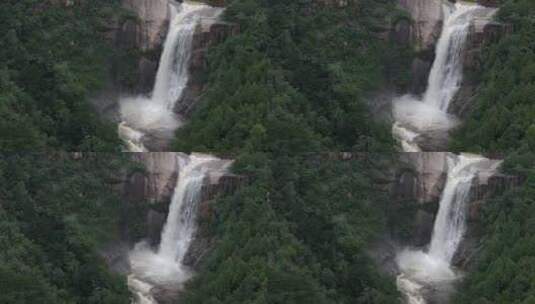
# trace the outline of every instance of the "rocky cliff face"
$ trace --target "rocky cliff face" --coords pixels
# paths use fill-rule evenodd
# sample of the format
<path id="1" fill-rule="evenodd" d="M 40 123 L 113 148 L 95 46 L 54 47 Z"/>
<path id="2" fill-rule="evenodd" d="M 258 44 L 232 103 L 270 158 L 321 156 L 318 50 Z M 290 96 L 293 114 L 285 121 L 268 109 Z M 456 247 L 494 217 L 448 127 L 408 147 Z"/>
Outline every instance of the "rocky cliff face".
<path id="1" fill-rule="evenodd" d="M 412 232 L 410 232 L 411 238 L 408 242 L 414 246 L 424 246 L 429 242 L 431 235 L 438 206 L 447 177 L 448 166 L 447 162 L 448 152 L 421 152 L 419 153 L 401 153 L 399 157 L 400 161 L 398 167 L 394 168 L 392 174 L 391 192 L 394 208 L 406 209 L 407 207 L 414 209 L 410 220 Z M 469 211 L 469 222 L 473 224 L 478 221 L 481 208 L 485 201 L 495 193 L 509 189 L 522 183 L 522 177 L 511 176 L 495 172 L 494 168 L 498 165 L 498 160 L 490 160 L 481 166 L 472 184 L 468 205 Z"/>
<path id="2" fill-rule="evenodd" d="M 394 195 L 400 199 L 407 200 L 413 200 L 421 204 L 437 202 L 440 198 L 441 193 L 445 183 L 447 172 L 447 152 L 428 152 L 426 153 L 401 153 L 400 158 L 401 166 L 396 173 L 396 181 L 394 185 Z"/>
<path id="3" fill-rule="evenodd" d="M 123 197 L 128 204 L 149 204 L 149 206 L 141 205 L 139 207 L 147 209 L 146 219 L 147 225 L 147 236 L 152 244 L 158 244 L 161 231 L 166 220 L 169 205 L 172 198 L 179 174 L 179 166 L 178 153 L 164 152 L 152 152 L 148 153 L 131 153 L 131 158 L 140 164 L 140 168 L 126 173 L 121 184 Z M 232 192 L 248 182 L 246 177 L 228 173 L 214 173 L 209 175 L 202 189 L 199 212 L 201 221 L 209 219 L 213 214 L 213 199 L 219 195 Z M 198 236 L 199 241 L 192 245 L 193 250 L 201 251 L 207 249 L 204 243 L 208 242 L 201 229 Z M 194 260 L 198 255 L 193 254 L 190 260 Z M 182 157 L 188 156 L 182 153 Z"/>
<path id="4" fill-rule="evenodd" d="M 159 47 L 163 42 L 168 25 L 169 13 L 169 0 L 122 0 L 122 6 L 135 12 L 138 17 L 137 22 L 129 23 L 125 24 L 125 31 L 134 38 L 135 45 L 144 51 L 155 49 Z"/>
<path id="5" fill-rule="evenodd" d="M 444 18 L 444 9 L 443 4 L 445 0 L 399 0 L 399 6 L 409 14 L 411 20 L 401 19 L 397 21 L 393 28 L 393 39 L 399 43 L 414 45 L 416 56 L 411 67 L 411 73 L 413 76 L 413 80 L 411 84 L 411 92 L 417 94 L 421 93 L 425 90 L 427 83 L 427 78 L 434 59 L 434 50 L 442 29 Z"/>
<path id="6" fill-rule="evenodd" d="M 137 78 L 134 93 L 151 93 L 158 67 L 159 59 L 168 29 L 170 15 L 169 8 L 169 0 L 122 0 L 123 6 L 132 12 L 136 17 L 125 21 L 119 28 L 116 40 L 121 47 L 140 51 L 140 57 L 137 63 Z M 237 34 L 240 30 L 237 25 L 221 21 L 216 18 L 203 18 L 193 37 L 193 46 L 189 70 L 190 74 L 190 79 L 181 99 L 176 104 L 175 112 L 187 117 L 191 112 L 196 102 L 204 89 L 205 82 L 204 75 L 207 65 L 207 59 L 206 54 L 209 47 L 223 41 L 226 37 Z M 224 5 L 225 1 L 204 1 L 214 6 L 220 7 Z"/>
<path id="7" fill-rule="evenodd" d="M 189 70 L 190 76 L 187 86 L 180 99 L 176 104 L 175 108 L 175 112 L 183 116 L 188 117 L 191 113 L 194 107 L 205 88 L 206 80 L 204 77 L 207 67 L 207 52 L 210 47 L 224 41 L 227 37 L 239 34 L 239 25 L 226 22 L 216 19 L 204 18 L 197 29 L 193 37 L 192 51 Z"/>
<path id="8" fill-rule="evenodd" d="M 410 37 L 418 51 L 433 49 L 439 37 L 442 27 L 444 17 L 443 6 L 443 0 L 399 0 L 400 6 L 406 10 L 412 18 L 412 21 L 410 29 Z"/>
<path id="9" fill-rule="evenodd" d="M 121 48 L 131 50 L 139 55 L 139 59 L 137 65 L 134 93 L 149 93 L 153 86 L 158 65 L 159 55 L 168 29 L 170 13 L 168 4 L 170 0 L 121 0 L 122 6 L 132 13 L 132 17 L 123 20 L 116 32 L 116 44 Z"/>
<path id="10" fill-rule="evenodd" d="M 503 36 L 512 32 L 511 25 L 498 22 L 494 20 L 495 10 L 489 7 L 488 14 L 477 19 L 471 24 L 464 56 L 464 72 L 465 76 L 460 90 L 450 105 L 449 112 L 461 118 L 466 117 L 470 112 L 473 106 L 473 100 L 477 94 L 476 90 L 478 85 L 473 73 L 478 73 L 483 66 L 482 55 L 483 46 L 498 41 Z"/>
<path id="11" fill-rule="evenodd" d="M 482 236 L 480 230 L 480 224 L 481 210 L 487 200 L 497 194 L 513 188 L 521 186 L 525 181 L 524 177 L 520 176 L 514 176 L 501 173 L 498 173 L 491 176 L 483 175 L 477 176 L 470 193 L 470 197 L 467 230 L 463 239 L 454 257 L 453 264 L 462 269 L 470 269 L 473 265 L 479 250 Z"/>
<path id="12" fill-rule="evenodd" d="M 175 153 L 155 152 L 149 153 L 132 153 L 132 159 L 145 167 L 143 171 L 132 172 L 127 178 L 124 191 L 125 196 L 131 201 L 144 201 L 152 203 L 161 202 L 170 202 L 178 177 L 178 159 Z"/>

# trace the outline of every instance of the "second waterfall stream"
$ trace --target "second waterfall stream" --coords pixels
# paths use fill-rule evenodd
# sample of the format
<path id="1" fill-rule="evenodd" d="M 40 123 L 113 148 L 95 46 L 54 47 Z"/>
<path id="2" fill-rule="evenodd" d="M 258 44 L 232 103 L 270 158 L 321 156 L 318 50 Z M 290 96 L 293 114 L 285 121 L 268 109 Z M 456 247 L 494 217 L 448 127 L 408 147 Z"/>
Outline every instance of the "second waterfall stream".
<path id="1" fill-rule="evenodd" d="M 161 239 L 158 248 L 153 248 L 146 242 L 138 243 L 130 254 L 131 274 L 128 279 L 129 286 L 135 296 L 134 304 L 155 304 L 155 290 L 170 292 L 177 292 L 183 283 L 191 277 L 191 271 L 182 264 L 192 241 L 196 230 L 196 224 L 198 205 L 202 198 L 202 189 L 208 179 L 221 176 L 232 162 L 207 155 L 199 154 L 186 155 L 178 153 L 177 156 L 179 165 L 177 182 L 173 194 L 166 222 L 161 235 Z"/>

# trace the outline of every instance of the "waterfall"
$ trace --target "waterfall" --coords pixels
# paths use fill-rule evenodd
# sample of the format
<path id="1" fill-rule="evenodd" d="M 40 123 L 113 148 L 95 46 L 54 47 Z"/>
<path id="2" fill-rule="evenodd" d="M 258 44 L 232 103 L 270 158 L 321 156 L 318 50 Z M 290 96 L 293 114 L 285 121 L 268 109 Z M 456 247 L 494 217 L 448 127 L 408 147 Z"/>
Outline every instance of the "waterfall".
<path id="1" fill-rule="evenodd" d="M 486 159 L 481 157 L 461 155 L 462 156 L 448 158 L 448 164 L 449 170 L 446 185 L 443 191 L 439 206 L 439 210 L 435 221 L 429 253 L 430 256 L 444 261 L 450 263 L 461 241 L 463 235 L 465 231 L 467 202 L 473 179 L 477 172 L 477 168 L 472 165 Z"/>
<path id="2" fill-rule="evenodd" d="M 436 57 L 431 70 L 428 81 L 428 86 L 422 101 L 443 111 L 447 111 L 451 101 L 459 89 L 461 84 L 463 75 L 462 71 L 463 67 L 463 53 L 468 34 L 469 27 L 480 7 L 476 5 L 458 3 L 453 7 L 445 6 L 446 15 L 442 32 L 438 41 L 436 48 Z"/>
<path id="3" fill-rule="evenodd" d="M 200 3 L 188 2 L 186 1 L 176 5 L 172 0 L 169 4 L 170 17 L 169 28 L 163 47 L 152 93 L 149 99 L 145 96 L 124 97 L 119 100 L 120 114 L 122 121 L 119 127 L 119 135 L 127 145 L 127 149 L 132 152 L 148 150 L 142 143 L 147 135 L 157 138 L 158 146 L 160 142 L 169 142 L 177 128 L 181 126 L 182 122 L 174 112 L 175 103 L 180 99 L 187 85 L 189 78 L 189 68 L 191 56 L 193 37 L 197 28 L 203 19 L 216 20 L 223 10 Z"/>
<path id="4" fill-rule="evenodd" d="M 212 156 L 200 154 L 185 155 L 177 154 L 179 167 L 177 180 L 165 225 L 162 232 L 160 244 L 158 250 L 154 250 L 147 242 L 139 242 L 130 254 L 131 274 L 128 279 L 128 284 L 134 295 L 136 304 L 155 303 L 153 292 L 154 287 L 175 291 L 181 288 L 181 285 L 191 277 L 191 272 L 183 265 L 183 261 L 195 234 L 198 205 L 201 199 L 202 187 L 211 176 L 217 178 L 224 173 L 230 164 L 229 161 L 221 160 Z"/>
<path id="5" fill-rule="evenodd" d="M 176 101 L 180 98 L 189 78 L 188 68 L 191 55 L 191 49 L 194 31 L 200 20 L 201 16 L 201 12 L 207 8 L 205 5 L 193 4 L 185 2 L 178 8 L 174 5 L 170 4 L 170 20 L 169 31 L 165 40 L 163 52 L 161 56 L 154 87 L 152 95 L 152 101 L 156 103 L 160 103 L 162 107 L 172 110 Z"/>
<path id="6" fill-rule="evenodd" d="M 437 290 L 447 285 L 458 278 L 458 274 L 454 270 L 451 265 L 452 260 L 461 242 L 466 229 L 466 224 L 469 196 L 473 181 L 476 176 L 483 173 L 492 174 L 498 167 L 500 162 L 487 159 L 481 156 L 469 154 L 462 154 L 458 156 L 453 154 L 448 154 L 447 180 L 439 204 L 439 210 L 434 224 L 431 242 L 428 250 L 404 250 L 397 255 L 397 262 L 401 272 L 397 279 L 398 288 L 406 297 L 409 304 L 422 304 L 426 303 L 424 295 L 431 289 Z"/>
<path id="7" fill-rule="evenodd" d="M 475 18 L 489 18 L 496 10 L 469 3 L 458 2 L 454 4 L 447 3 L 443 5 L 445 14 L 443 28 L 435 50 L 436 56 L 428 80 L 428 85 L 423 97 L 408 95 L 393 100 L 393 115 L 395 122 L 393 128 L 393 135 L 401 144 L 404 151 L 408 152 L 421 151 L 417 144 L 418 137 L 428 133 L 430 137 L 447 138 L 443 134 L 458 125 L 458 119 L 452 115 L 448 114 L 449 105 L 461 87 L 463 76 L 463 65 L 464 51 L 470 26 Z"/>
<path id="8" fill-rule="evenodd" d="M 204 179 L 211 168 L 207 165 L 218 159 L 210 156 L 204 156 L 194 155 L 186 159 L 180 158 L 180 167 L 179 178 L 175 188 L 166 223 L 161 236 L 161 241 L 158 254 L 166 259 L 181 262 L 186 253 L 192 238 L 195 227 L 195 220 L 197 212 L 197 203 L 199 200 Z"/>

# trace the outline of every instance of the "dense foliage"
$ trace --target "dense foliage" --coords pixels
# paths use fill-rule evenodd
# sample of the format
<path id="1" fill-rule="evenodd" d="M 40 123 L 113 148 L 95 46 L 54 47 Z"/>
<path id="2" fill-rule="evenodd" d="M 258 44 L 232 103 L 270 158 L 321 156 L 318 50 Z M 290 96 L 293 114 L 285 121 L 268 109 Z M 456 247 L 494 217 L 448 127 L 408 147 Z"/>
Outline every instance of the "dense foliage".
<path id="1" fill-rule="evenodd" d="M 483 241 L 482 248 L 477 257 L 477 264 L 474 270 L 470 274 L 460 291 L 457 303 L 464 304 L 528 304 L 535 303 L 535 166 L 532 159 L 530 172 L 527 172 L 528 179 L 525 185 L 519 188 L 510 190 L 485 203 L 482 214 L 483 220 Z"/>
<path id="2" fill-rule="evenodd" d="M 211 52 L 209 59 L 208 90 L 188 125 L 179 130 L 174 145 L 176 151 L 205 151 L 234 152 L 246 149 L 253 151 L 285 151 L 289 153 L 323 150 L 355 150 L 364 151 L 391 150 L 392 142 L 389 127 L 373 122 L 366 100 L 371 92 L 380 88 L 393 79 L 402 85 L 408 77 L 404 73 L 409 56 L 408 48 L 392 44 L 386 39 L 391 22 L 402 17 L 393 0 L 361 0 L 347 1 L 340 7 L 337 1 L 235 0 L 227 2 L 226 19 L 240 26 L 240 34 L 229 38 Z"/>
<path id="3" fill-rule="evenodd" d="M 115 127 L 102 121 L 91 107 L 87 99 L 88 95 L 100 87 L 107 78 L 106 64 L 112 53 L 103 36 L 106 29 L 106 22 L 112 21 L 117 9 L 117 1 L 97 0 L 74 1 L 72 5 L 63 4 L 71 1 L 33 0 L 4 0 L 1 5 L 0 14 L 0 102 L 0 149 L 4 151 L 27 150 L 42 150 L 46 147 L 67 150 L 117 150 L 120 143 L 116 135 Z"/>
<path id="4" fill-rule="evenodd" d="M 93 157 L 73 160 L 72 155 L 62 154 L 20 154 L 0 154 L 0 303 L 11 304 L 32 304 L 36 303 L 51 304 L 104 304 L 129 303 L 129 292 L 126 287 L 126 281 L 109 273 L 107 267 L 97 253 L 96 248 L 117 236 L 120 200 L 110 189 L 108 182 L 115 170 L 123 166 L 120 154 L 113 157 Z"/>
<path id="5" fill-rule="evenodd" d="M 506 160 L 504 167 L 505 172 L 523 177 L 527 180 L 523 186 L 499 194 L 493 199 L 486 202 L 482 211 L 482 244 L 477 256 L 475 269 L 469 274 L 459 293 L 456 302 L 463 304 L 524 304 L 535 303 L 535 172 L 535 105 L 533 99 L 535 89 L 535 2 L 528 0 L 504 0 L 498 16 L 501 21 L 512 26 L 512 32 L 503 36 L 496 42 L 490 43 L 484 51 L 483 66 L 476 74 L 481 80 L 481 86 L 475 99 L 475 107 L 464 127 L 456 135 L 452 144 L 453 149 L 486 152 L 500 152 L 505 154 Z"/>
<path id="6" fill-rule="evenodd" d="M 367 252 L 371 242 L 385 227 L 385 207 L 388 196 L 373 182 L 373 170 L 384 165 L 378 160 L 383 157 L 371 157 L 367 154 L 358 159 L 345 161 L 332 157 L 315 155 L 296 157 L 280 155 L 274 157 L 261 153 L 243 159 L 236 164 L 237 173 L 254 175 L 254 181 L 231 196 L 223 199 L 216 204 L 215 217 L 208 223 L 202 223 L 211 228 L 218 240 L 213 250 L 204 260 L 201 271 L 186 289 L 186 293 L 181 303 L 193 304 L 244 303 L 339 303 L 383 304 L 399 302 L 399 296 L 392 279 L 382 277 Z M 389 158 L 384 155 L 384 162 Z"/>
<path id="7" fill-rule="evenodd" d="M 403 84 L 409 52 L 405 48 L 392 45 L 384 38 L 390 23 L 401 15 L 395 8 L 395 1 L 348 1 L 346 6 L 324 5 L 327 1 L 294 1 L 234 0 L 227 3 L 226 20 L 240 25 L 240 34 L 229 38 L 211 50 L 207 77 L 208 89 L 189 123 L 178 131 L 173 148 L 178 151 L 213 151 L 232 154 L 237 157 L 236 172 L 254 177 L 250 184 L 216 204 L 216 216 L 203 226 L 209 227 L 217 242 L 213 250 L 202 260 L 202 268 L 188 287 L 182 301 L 189 304 L 244 303 L 398 303 L 399 297 L 392 279 L 383 277 L 366 251 L 372 241 L 385 227 L 385 194 L 372 186 L 373 169 L 381 162 L 364 159 L 349 161 L 334 160 L 309 152 L 347 150 L 373 151 L 393 149 L 389 127 L 373 122 L 366 100 L 370 93 L 394 79 Z"/>
<path id="8" fill-rule="evenodd" d="M 470 114 L 462 129 L 455 136 L 452 144 L 452 148 L 459 151 L 502 152 L 513 152 L 521 150 L 535 150 L 535 103 L 533 99 L 535 92 L 535 2 L 531 0 L 504 0 L 498 16 L 499 20 L 505 24 L 512 26 L 512 33 L 503 34 L 498 42 L 491 43 L 485 47 L 480 70 L 475 72 L 481 83 L 475 98 L 475 108 Z"/>

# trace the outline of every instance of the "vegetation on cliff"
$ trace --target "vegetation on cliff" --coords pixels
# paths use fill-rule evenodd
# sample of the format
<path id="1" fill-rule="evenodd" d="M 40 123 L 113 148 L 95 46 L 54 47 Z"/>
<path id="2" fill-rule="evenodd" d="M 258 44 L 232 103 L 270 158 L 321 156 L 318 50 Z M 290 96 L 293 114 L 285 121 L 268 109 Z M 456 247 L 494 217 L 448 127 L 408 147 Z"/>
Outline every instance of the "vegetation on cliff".
<path id="1" fill-rule="evenodd" d="M 459 290 L 459 294 L 455 303 L 464 304 L 526 304 L 535 303 L 535 174 L 535 165 L 531 159 L 531 170 L 523 170 L 527 178 L 526 184 L 519 188 L 507 191 L 486 202 L 482 211 L 482 230 L 483 234 L 481 247 L 475 259 L 476 264 Z"/>
<path id="2" fill-rule="evenodd" d="M 345 303 L 376 304 L 399 303 L 399 296 L 392 278 L 383 277 L 367 253 L 371 241 L 386 228 L 385 207 L 388 201 L 387 194 L 373 181 L 374 171 L 378 168 L 382 169 L 389 157 L 367 154 L 355 160 L 342 160 L 318 155 L 302 156 L 270 155 L 259 153 L 240 160 L 235 166 L 238 173 L 255 175 L 254 181 L 233 195 L 221 199 L 215 206 L 214 216 L 209 223 L 204 223 L 218 239 L 214 248 L 203 260 L 200 271 L 186 289 L 181 303 L 193 304 L 254 303 L 297 303 L 340 304 Z"/>
<path id="3" fill-rule="evenodd" d="M 486 202 L 482 211 L 482 244 L 475 259 L 476 265 L 459 291 L 456 303 L 467 304 L 524 304 L 535 303 L 535 191 L 535 104 L 532 99 L 535 93 L 535 2 L 528 0 L 503 0 L 498 17 L 500 21 L 512 25 L 512 31 L 484 48 L 483 66 L 476 73 L 481 82 L 475 102 L 475 109 L 469 115 L 467 122 L 454 138 L 452 146 L 455 150 L 468 151 L 502 153 L 507 157 L 503 169 L 508 173 L 523 176 L 527 181 L 522 187 L 507 191 Z"/>
<path id="4" fill-rule="evenodd" d="M 373 0 L 349 1 L 343 7 L 323 1 L 282 1 L 237 0 L 229 1 L 225 16 L 227 21 L 238 23 L 241 34 L 229 38 L 210 52 L 207 78 L 208 88 L 190 122 L 178 131 L 173 147 L 177 151 L 201 151 L 238 152 L 244 149 L 251 151 L 285 151 L 289 153 L 328 150 L 386 151 L 392 149 L 392 140 L 389 126 L 379 124 L 373 121 L 366 100 L 370 93 L 394 78 L 399 85 L 405 82 L 409 49 L 392 44 L 386 39 L 390 23 L 400 15 L 393 0 L 377 1 Z"/>
<path id="5" fill-rule="evenodd" d="M 385 38 L 390 20 L 398 16 L 394 1 L 350 1 L 342 8 L 335 5 L 323 6 L 324 1 L 282 1 L 234 0 L 227 3 L 226 20 L 240 25 L 240 34 L 230 38 L 210 51 L 207 90 L 189 123 L 178 131 L 172 149 L 179 151 L 205 151 L 232 154 L 237 158 L 236 173 L 254 176 L 254 181 L 234 194 L 218 201 L 212 222 L 205 224 L 217 239 L 214 249 L 203 259 L 200 271 L 186 289 L 182 302 L 190 304 L 243 303 L 399 303 L 399 296 L 392 278 L 383 277 L 367 254 L 371 241 L 386 227 L 385 193 L 374 187 L 371 179 L 373 167 L 379 166 L 379 160 L 363 159 L 344 162 L 318 158 L 318 154 L 309 152 L 330 150 L 389 151 L 393 146 L 390 127 L 373 122 L 366 100 L 370 93 L 396 78 L 401 86 L 404 81 L 409 49 L 389 44 Z"/>
<path id="6" fill-rule="evenodd" d="M 480 81 L 480 87 L 474 100 L 475 107 L 462 127 L 452 139 L 452 150 L 461 151 L 514 153 L 535 151 L 535 104 L 532 99 L 535 94 L 535 46 L 533 42 L 535 38 L 535 2 L 528 0 L 505 0 L 499 11 L 499 21 L 512 26 L 512 33 L 505 34 L 497 42 L 493 42 L 485 46 L 480 70 L 473 72 Z"/>

